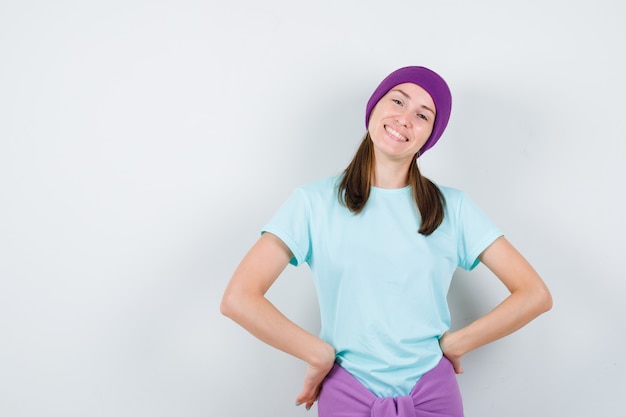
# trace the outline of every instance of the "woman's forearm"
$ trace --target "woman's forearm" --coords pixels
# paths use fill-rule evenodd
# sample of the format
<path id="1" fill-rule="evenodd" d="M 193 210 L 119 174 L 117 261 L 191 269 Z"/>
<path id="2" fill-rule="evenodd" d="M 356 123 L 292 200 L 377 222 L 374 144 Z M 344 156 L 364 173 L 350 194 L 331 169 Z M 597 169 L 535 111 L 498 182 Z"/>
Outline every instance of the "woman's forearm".
<path id="1" fill-rule="evenodd" d="M 443 335 L 441 342 L 442 349 L 447 356 L 460 357 L 473 350 L 510 334 L 524 326 L 551 307 L 551 299 L 549 293 L 540 288 L 534 290 L 514 292 L 489 313 L 457 331 Z"/>
<path id="2" fill-rule="evenodd" d="M 541 278 L 528 262 L 504 237 L 500 237 L 483 252 L 480 257 L 481 261 L 497 276 L 510 292 L 509 296 L 489 313 L 456 332 L 448 333 L 443 336 L 440 343 L 445 355 L 450 358 L 459 358 L 466 353 L 505 336 L 517 330 L 527 324 L 535 318 L 552 307 L 552 300 L 549 290 Z"/>
<path id="3" fill-rule="evenodd" d="M 296 398 L 296 405 L 303 404 L 308 410 L 318 396 L 322 381 L 332 368 L 335 360 L 335 349 L 329 344 L 308 332 L 287 318 L 266 298 L 265 294 L 287 265 L 293 255 L 283 241 L 271 233 L 264 233 L 246 255 L 237 268 L 226 289 L 221 304 L 221 312 L 235 321 L 265 343 L 303 360 L 308 364 L 302 389 Z"/>
<path id="4" fill-rule="evenodd" d="M 300 327 L 286 317 L 264 296 L 254 295 L 235 295 L 231 294 L 225 296 L 222 302 L 221 309 L 222 313 L 239 324 L 260 340 L 276 348 L 301 359 L 311 365 L 321 367 L 326 367 L 328 363 L 334 362 L 335 353 L 332 346 Z"/>
<path id="5" fill-rule="evenodd" d="M 327 367 L 334 362 L 334 349 L 328 344 L 297 325 L 285 316 L 266 298 L 265 294 L 287 265 L 292 256 L 291 252 L 283 242 L 276 236 L 270 233 L 264 233 L 243 259 L 235 271 L 225 291 L 220 308 L 222 313 L 235 321 L 261 340 L 274 347 L 303 360 L 313 366 Z"/>

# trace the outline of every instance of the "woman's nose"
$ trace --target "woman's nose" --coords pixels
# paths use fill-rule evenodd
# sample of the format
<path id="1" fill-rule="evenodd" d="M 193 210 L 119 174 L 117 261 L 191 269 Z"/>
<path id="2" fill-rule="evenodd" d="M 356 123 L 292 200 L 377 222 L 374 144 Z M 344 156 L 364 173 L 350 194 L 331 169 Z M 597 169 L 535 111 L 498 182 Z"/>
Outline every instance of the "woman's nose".
<path id="1" fill-rule="evenodd" d="M 407 112 L 401 112 L 397 117 L 397 121 L 403 126 L 408 127 L 410 119 L 409 114 L 408 116 Z"/>

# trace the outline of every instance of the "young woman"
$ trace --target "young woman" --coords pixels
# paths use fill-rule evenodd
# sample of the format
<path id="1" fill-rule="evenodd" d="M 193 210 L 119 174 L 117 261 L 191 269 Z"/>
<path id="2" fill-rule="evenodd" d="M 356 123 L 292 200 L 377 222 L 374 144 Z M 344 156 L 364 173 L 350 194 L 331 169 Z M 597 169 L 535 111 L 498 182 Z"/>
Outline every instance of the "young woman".
<path id="1" fill-rule="evenodd" d="M 261 237 L 241 261 L 226 289 L 220 310 L 263 341 L 308 363 L 302 390 L 295 401 L 309 409 L 317 399 L 320 417 L 410 416 L 457 417 L 464 415 L 455 373 L 463 372 L 461 358 L 470 351 L 513 332 L 552 307 L 551 295 L 539 275 L 475 204 L 461 191 L 435 184 L 420 174 L 416 160 L 439 140 L 448 122 L 452 100 L 447 84 L 438 74 L 424 67 L 400 67 L 382 81 L 366 105 L 367 132 L 351 163 L 342 174 L 298 187 L 262 231 Z M 510 295 L 489 313 L 456 332 L 449 332 L 450 318 L 446 297 L 455 268 L 473 269 L 480 261 L 510 290 Z M 305 262 L 310 266 L 319 300 L 322 328 L 318 338 L 290 321 L 265 298 L 266 292 L 288 264 L 298 265 Z"/>

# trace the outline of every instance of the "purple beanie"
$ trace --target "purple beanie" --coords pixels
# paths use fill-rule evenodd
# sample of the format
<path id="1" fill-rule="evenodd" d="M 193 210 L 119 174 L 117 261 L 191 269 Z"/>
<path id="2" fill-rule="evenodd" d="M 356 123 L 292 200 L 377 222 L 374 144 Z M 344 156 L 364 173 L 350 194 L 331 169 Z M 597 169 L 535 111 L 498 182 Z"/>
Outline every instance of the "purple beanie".
<path id="1" fill-rule="evenodd" d="M 368 101 L 366 108 L 366 115 L 365 122 L 366 128 L 368 128 L 370 115 L 374 107 L 383 96 L 394 87 L 400 84 L 407 83 L 414 83 L 421 87 L 430 94 L 435 105 L 436 111 L 436 115 L 433 129 L 429 138 L 420 150 L 419 155 L 421 155 L 427 150 L 434 146 L 443 133 L 447 125 L 451 111 L 452 100 L 449 88 L 445 81 L 435 72 L 427 68 L 419 66 L 409 66 L 398 69 L 387 76 L 378 86 Z"/>

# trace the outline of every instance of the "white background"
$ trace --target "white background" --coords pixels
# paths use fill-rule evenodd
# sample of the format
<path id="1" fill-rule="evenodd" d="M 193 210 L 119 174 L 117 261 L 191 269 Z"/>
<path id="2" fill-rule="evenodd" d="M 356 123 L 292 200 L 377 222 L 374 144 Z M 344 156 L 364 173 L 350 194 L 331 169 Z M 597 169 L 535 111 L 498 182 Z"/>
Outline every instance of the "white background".
<path id="1" fill-rule="evenodd" d="M 465 374 L 459 377 L 467 416 L 619 416 L 626 383 L 624 244 L 625 80 L 623 6 L 619 1 L 335 1 L 3 1 L 0 5 L 0 410 L 2 417 L 34 416 L 129 417 L 192 416 L 275 417 L 315 414 L 294 406 L 305 364 L 267 347 L 218 313 L 219 300 L 230 275 L 267 220 L 296 185 L 342 171 L 362 138 L 365 102 L 382 77 L 402 65 L 425 65 L 441 73 L 451 86 L 454 102 L 451 122 L 440 143 L 420 160 L 423 173 L 437 182 L 463 189 L 483 208 L 544 277 L 554 296 L 554 309 L 514 335 L 465 356 Z M 502 285 L 481 266 L 472 273 L 458 273 L 449 296 L 455 329 L 491 309 L 505 294 Z M 308 269 L 289 267 L 268 295 L 292 319 L 313 332 L 318 332 L 317 304 Z"/>

